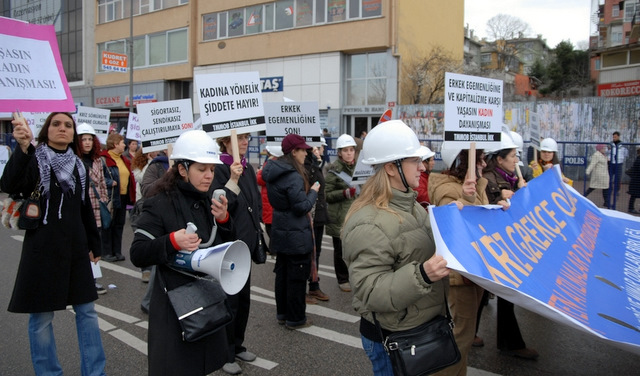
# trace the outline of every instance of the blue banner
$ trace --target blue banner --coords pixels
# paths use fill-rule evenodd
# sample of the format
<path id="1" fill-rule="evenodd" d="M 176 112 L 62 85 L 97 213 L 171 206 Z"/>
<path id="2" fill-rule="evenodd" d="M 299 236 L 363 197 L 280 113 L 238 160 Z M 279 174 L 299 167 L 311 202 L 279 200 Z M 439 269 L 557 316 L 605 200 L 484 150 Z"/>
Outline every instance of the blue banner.
<path id="1" fill-rule="evenodd" d="M 448 266 L 459 271 L 472 281 L 514 303 L 544 316 L 587 332 L 634 353 L 640 354 L 640 220 L 627 214 L 599 208 L 576 191 L 562 182 L 558 168 L 548 171 L 529 182 L 528 186 L 516 192 L 507 211 L 494 207 L 468 206 L 460 210 L 454 205 L 430 207 L 429 211 L 438 251 L 449 262 Z"/>

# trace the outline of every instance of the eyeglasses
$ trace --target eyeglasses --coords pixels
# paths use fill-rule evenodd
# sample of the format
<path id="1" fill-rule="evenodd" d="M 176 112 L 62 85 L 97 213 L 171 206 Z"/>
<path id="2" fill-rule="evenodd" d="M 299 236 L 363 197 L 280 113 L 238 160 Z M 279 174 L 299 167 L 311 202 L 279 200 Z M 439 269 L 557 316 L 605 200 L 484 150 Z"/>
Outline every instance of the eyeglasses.
<path id="1" fill-rule="evenodd" d="M 244 140 L 249 141 L 251 141 L 252 138 L 250 134 L 241 134 L 243 135 L 238 135 L 237 138 L 240 141 Z"/>

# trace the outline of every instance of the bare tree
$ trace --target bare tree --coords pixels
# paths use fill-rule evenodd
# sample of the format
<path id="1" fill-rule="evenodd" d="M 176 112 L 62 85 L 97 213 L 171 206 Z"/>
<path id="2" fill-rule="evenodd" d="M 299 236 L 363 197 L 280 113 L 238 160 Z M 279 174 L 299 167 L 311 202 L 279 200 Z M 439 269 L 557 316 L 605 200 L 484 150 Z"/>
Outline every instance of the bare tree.
<path id="1" fill-rule="evenodd" d="M 518 56 L 517 44 L 508 42 L 511 40 L 527 37 L 532 34 L 532 29 L 527 23 L 516 17 L 504 14 L 498 14 L 487 21 L 487 34 L 494 42 L 490 43 L 495 50 L 497 57 L 497 70 L 503 70 L 507 67 L 514 66 L 519 61 Z"/>
<path id="2" fill-rule="evenodd" d="M 440 46 L 436 46 L 427 52 L 417 54 L 409 57 L 403 64 L 402 69 L 403 69 L 402 98 L 406 98 L 412 104 L 420 104 L 443 103 L 444 99 L 444 78 L 446 72 L 462 72 L 463 64 L 460 59 L 454 59 L 450 53 Z"/>

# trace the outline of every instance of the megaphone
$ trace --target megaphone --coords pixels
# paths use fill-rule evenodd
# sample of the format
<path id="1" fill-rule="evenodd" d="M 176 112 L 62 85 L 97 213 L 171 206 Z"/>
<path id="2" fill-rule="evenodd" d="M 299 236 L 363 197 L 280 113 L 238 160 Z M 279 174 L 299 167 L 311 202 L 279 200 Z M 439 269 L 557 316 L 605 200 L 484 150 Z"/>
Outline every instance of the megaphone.
<path id="1" fill-rule="evenodd" d="M 180 251 L 176 255 L 173 262 L 173 266 L 190 271 L 198 271 L 212 276 L 219 281 L 224 291 L 229 295 L 235 295 L 243 288 L 247 281 L 249 276 L 251 264 L 251 257 L 247 244 L 240 240 L 231 242 L 227 242 L 216 246 L 203 249 L 199 249 L 193 252 Z"/>

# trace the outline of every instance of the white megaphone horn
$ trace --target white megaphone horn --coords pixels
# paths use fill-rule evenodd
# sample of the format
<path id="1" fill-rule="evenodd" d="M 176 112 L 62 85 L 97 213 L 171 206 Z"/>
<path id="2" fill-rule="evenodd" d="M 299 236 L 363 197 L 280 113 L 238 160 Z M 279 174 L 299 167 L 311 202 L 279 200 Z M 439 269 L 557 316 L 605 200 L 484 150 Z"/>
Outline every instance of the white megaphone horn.
<path id="1" fill-rule="evenodd" d="M 250 252 L 247 245 L 242 240 L 237 240 L 232 242 L 228 242 L 212 247 L 204 249 L 199 249 L 190 253 L 182 251 L 178 252 L 174 260 L 173 265 L 186 270 L 201 272 L 212 276 L 219 281 L 224 291 L 229 295 L 235 295 L 243 288 L 247 281 L 249 276 L 251 264 L 251 259 Z"/>

